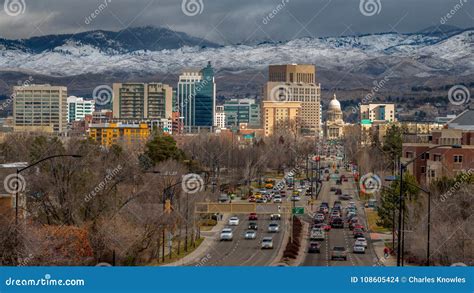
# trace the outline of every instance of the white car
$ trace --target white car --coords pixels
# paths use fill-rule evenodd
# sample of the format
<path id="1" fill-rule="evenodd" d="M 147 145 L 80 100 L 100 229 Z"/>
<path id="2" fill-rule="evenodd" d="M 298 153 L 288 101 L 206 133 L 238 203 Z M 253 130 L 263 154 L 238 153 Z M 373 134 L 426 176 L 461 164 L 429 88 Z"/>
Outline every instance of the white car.
<path id="1" fill-rule="evenodd" d="M 270 223 L 268 227 L 268 232 L 275 233 L 279 232 L 279 224 L 277 223 Z"/>
<path id="2" fill-rule="evenodd" d="M 228 228 L 224 228 L 221 232 L 220 236 L 220 240 L 223 241 L 232 241 L 233 239 L 233 234 L 232 229 Z"/>
<path id="3" fill-rule="evenodd" d="M 229 225 L 231 226 L 235 226 L 239 225 L 239 218 L 237 217 L 231 217 L 228 222 Z"/>
<path id="4" fill-rule="evenodd" d="M 292 201 L 300 201 L 301 200 L 300 196 L 296 195 L 293 195 L 291 198 Z"/>
<path id="5" fill-rule="evenodd" d="M 265 237 L 262 239 L 261 248 L 264 249 L 273 249 L 273 241 L 272 237 Z"/>
<path id="6" fill-rule="evenodd" d="M 311 231 L 310 236 L 310 240 L 314 240 L 318 241 L 325 240 L 325 234 L 324 230 L 317 228 L 313 228 Z"/>
<path id="7" fill-rule="evenodd" d="M 248 230 L 245 234 L 245 239 L 256 239 L 256 235 L 257 235 L 255 231 L 251 230 Z"/>
<path id="8" fill-rule="evenodd" d="M 277 220 L 281 220 L 281 214 L 271 214 L 270 216 L 270 220 L 274 221 Z"/>
<path id="9" fill-rule="evenodd" d="M 280 196 L 276 196 L 273 198 L 273 202 L 276 203 L 282 203 L 282 200 Z"/>
<path id="10" fill-rule="evenodd" d="M 363 247 L 366 248 L 367 248 L 368 244 L 366 239 L 361 237 L 359 238 L 357 238 L 354 244 L 355 245 L 365 246 Z"/>
<path id="11" fill-rule="evenodd" d="M 365 250 L 366 250 L 364 246 L 360 245 L 354 245 L 353 248 L 353 253 L 358 253 L 365 254 Z"/>

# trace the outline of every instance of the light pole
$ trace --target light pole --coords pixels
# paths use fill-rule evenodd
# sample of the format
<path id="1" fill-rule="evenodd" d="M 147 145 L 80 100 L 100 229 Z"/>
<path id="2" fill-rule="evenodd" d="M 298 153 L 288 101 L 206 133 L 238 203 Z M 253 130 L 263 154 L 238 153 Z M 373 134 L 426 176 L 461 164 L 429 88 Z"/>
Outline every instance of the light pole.
<path id="1" fill-rule="evenodd" d="M 16 178 L 17 182 L 15 200 L 16 201 L 15 208 L 15 223 L 18 224 L 19 205 L 19 201 L 18 203 L 20 189 L 19 178 L 20 173 L 44 161 L 59 157 L 65 157 L 80 158 L 83 156 L 79 155 L 54 155 L 42 159 L 30 165 L 23 168 L 19 169 L 16 170 Z"/>
<path id="2" fill-rule="evenodd" d="M 399 218 L 398 233 L 397 262 L 397 266 L 403 266 L 403 259 L 402 252 L 403 254 L 402 245 L 402 238 L 404 238 L 403 231 L 404 218 L 403 216 L 404 212 L 403 207 L 404 209 L 403 178 L 403 174 L 407 167 L 421 157 L 432 150 L 444 147 L 457 148 L 461 148 L 461 145 L 450 145 L 444 144 L 446 145 L 437 145 L 429 148 L 414 158 L 405 163 L 400 162 L 400 183 L 399 206 Z M 428 213 L 430 213 L 430 209 L 431 207 L 429 203 Z M 430 196 L 429 197 L 429 201 L 431 201 Z M 428 247 L 429 249 L 429 243 Z M 429 225 L 430 227 L 430 222 Z M 429 238 L 428 241 L 429 242 Z"/>

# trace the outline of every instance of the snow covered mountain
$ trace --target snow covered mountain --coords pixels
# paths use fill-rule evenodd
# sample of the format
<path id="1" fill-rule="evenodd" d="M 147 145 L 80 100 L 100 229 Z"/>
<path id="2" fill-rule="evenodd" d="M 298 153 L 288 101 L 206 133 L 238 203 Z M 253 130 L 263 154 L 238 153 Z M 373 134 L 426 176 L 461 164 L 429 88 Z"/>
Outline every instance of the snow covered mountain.
<path id="1" fill-rule="evenodd" d="M 10 40 L 0 39 L 0 71 L 19 71 L 61 77 L 81 74 L 113 72 L 142 73 L 178 73 L 182 69 L 188 67 L 201 67 L 210 59 L 216 68 L 237 71 L 251 69 L 264 69 L 268 64 L 289 63 L 312 63 L 329 70 L 346 71 L 374 75 L 384 74 L 389 68 L 399 64 L 404 64 L 394 74 L 411 74 L 415 76 L 425 76 L 450 74 L 474 75 L 474 30 L 456 30 L 445 33 L 424 32 L 412 34 L 387 33 L 370 35 L 296 39 L 286 42 L 245 45 L 220 46 L 211 42 L 161 28 L 132 28 L 121 32 L 94 31 L 73 35 L 61 35 L 37 37 L 25 40 Z"/>

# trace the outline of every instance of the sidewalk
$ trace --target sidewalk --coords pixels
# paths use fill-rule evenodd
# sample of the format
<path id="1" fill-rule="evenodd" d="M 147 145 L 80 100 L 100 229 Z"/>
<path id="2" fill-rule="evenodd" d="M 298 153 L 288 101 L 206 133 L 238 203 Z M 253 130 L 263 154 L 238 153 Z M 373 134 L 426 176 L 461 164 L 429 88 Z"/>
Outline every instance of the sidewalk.
<path id="1" fill-rule="evenodd" d="M 187 255 L 181 259 L 175 262 L 164 265 L 162 266 L 185 266 L 194 263 L 204 262 L 208 252 L 210 248 L 218 237 L 219 233 L 223 228 L 227 222 L 230 215 L 224 215 L 224 218 L 222 220 L 218 221 L 217 225 L 213 227 L 211 231 L 202 231 L 201 236 L 205 238 L 202 243 L 191 253 Z"/>
<path id="2" fill-rule="evenodd" d="M 387 256 L 389 257 L 385 257 L 384 252 L 385 245 L 385 241 L 391 241 L 392 239 L 392 235 L 390 234 L 376 233 L 370 233 L 370 237 L 372 241 L 372 245 L 377 259 L 375 262 L 376 267 L 377 266 L 396 266 L 396 258 L 392 255 Z"/>

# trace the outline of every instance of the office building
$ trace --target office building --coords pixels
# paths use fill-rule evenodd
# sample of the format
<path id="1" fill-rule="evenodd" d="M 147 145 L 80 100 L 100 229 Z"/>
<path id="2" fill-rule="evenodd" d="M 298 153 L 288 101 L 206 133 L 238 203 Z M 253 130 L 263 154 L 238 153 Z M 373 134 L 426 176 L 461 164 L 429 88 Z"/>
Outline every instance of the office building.
<path id="1" fill-rule="evenodd" d="M 44 85 L 30 85 L 28 86 L 17 86 L 13 88 L 15 97 L 13 106 L 14 122 L 14 131 L 19 132 L 42 132 L 58 134 L 66 132 L 67 128 L 68 107 L 67 106 L 67 87 Z"/>
<path id="2" fill-rule="evenodd" d="M 202 70 L 185 70 L 179 77 L 177 92 L 177 112 L 180 112 L 183 118 L 183 123 L 185 128 L 191 128 L 195 126 L 200 127 L 207 127 L 212 128 L 214 125 L 216 98 L 216 85 L 214 75 L 214 71 L 210 63 Z"/>
<path id="3" fill-rule="evenodd" d="M 265 101 L 284 102 L 301 102 L 300 124 L 301 128 L 301 134 L 319 137 L 322 131 L 321 126 L 321 86 L 316 83 L 316 70 L 314 65 L 309 65 L 292 64 L 288 65 L 273 65 L 269 66 L 269 79 L 264 88 L 263 93 Z"/>
<path id="4" fill-rule="evenodd" d="M 312 84 L 316 83 L 316 74 L 314 65 L 304 64 L 290 64 L 286 65 L 269 65 L 269 82 L 299 83 L 303 83 Z"/>
<path id="5" fill-rule="evenodd" d="M 260 104 L 256 103 L 255 99 L 232 99 L 225 102 L 224 107 L 225 116 L 226 120 L 226 127 L 236 126 L 238 127 L 241 123 L 245 123 L 249 127 L 260 127 L 261 123 L 261 115 Z"/>
<path id="6" fill-rule="evenodd" d="M 263 101 L 263 120 L 264 132 L 265 136 L 270 136 L 277 133 L 281 131 L 288 132 L 292 133 L 294 135 L 298 135 L 300 131 L 301 127 L 300 120 L 300 116 L 302 109 L 302 102 L 285 102 Z"/>
<path id="7" fill-rule="evenodd" d="M 216 109 L 215 113 L 214 126 L 218 129 L 222 129 L 226 128 L 226 115 L 224 111 L 224 106 L 217 106 Z"/>
<path id="8" fill-rule="evenodd" d="M 113 117 L 116 119 L 152 119 L 171 118 L 172 112 L 172 102 L 173 92 L 172 88 L 168 85 L 160 83 L 113 83 Z"/>
<path id="9" fill-rule="evenodd" d="M 88 115 L 92 115 L 92 114 L 95 110 L 95 101 L 93 100 L 84 100 L 83 98 L 72 96 L 71 96 L 67 98 L 68 110 L 68 123 L 72 123 L 74 121 L 80 121 L 84 120 L 85 116 Z"/>
<path id="10" fill-rule="evenodd" d="M 377 104 L 372 103 L 360 105 L 360 120 L 369 120 L 373 123 L 388 122 L 395 122 L 397 121 L 395 113 L 395 104 Z"/>
<path id="11" fill-rule="evenodd" d="M 115 123 L 91 124 L 89 128 L 89 136 L 100 144 L 104 146 L 108 147 L 114 144 L 123 143 L 129 145 L 146 142 L 150 135 L 151 129 L 147 123 L 129 124 L 118 122 Z"/>

